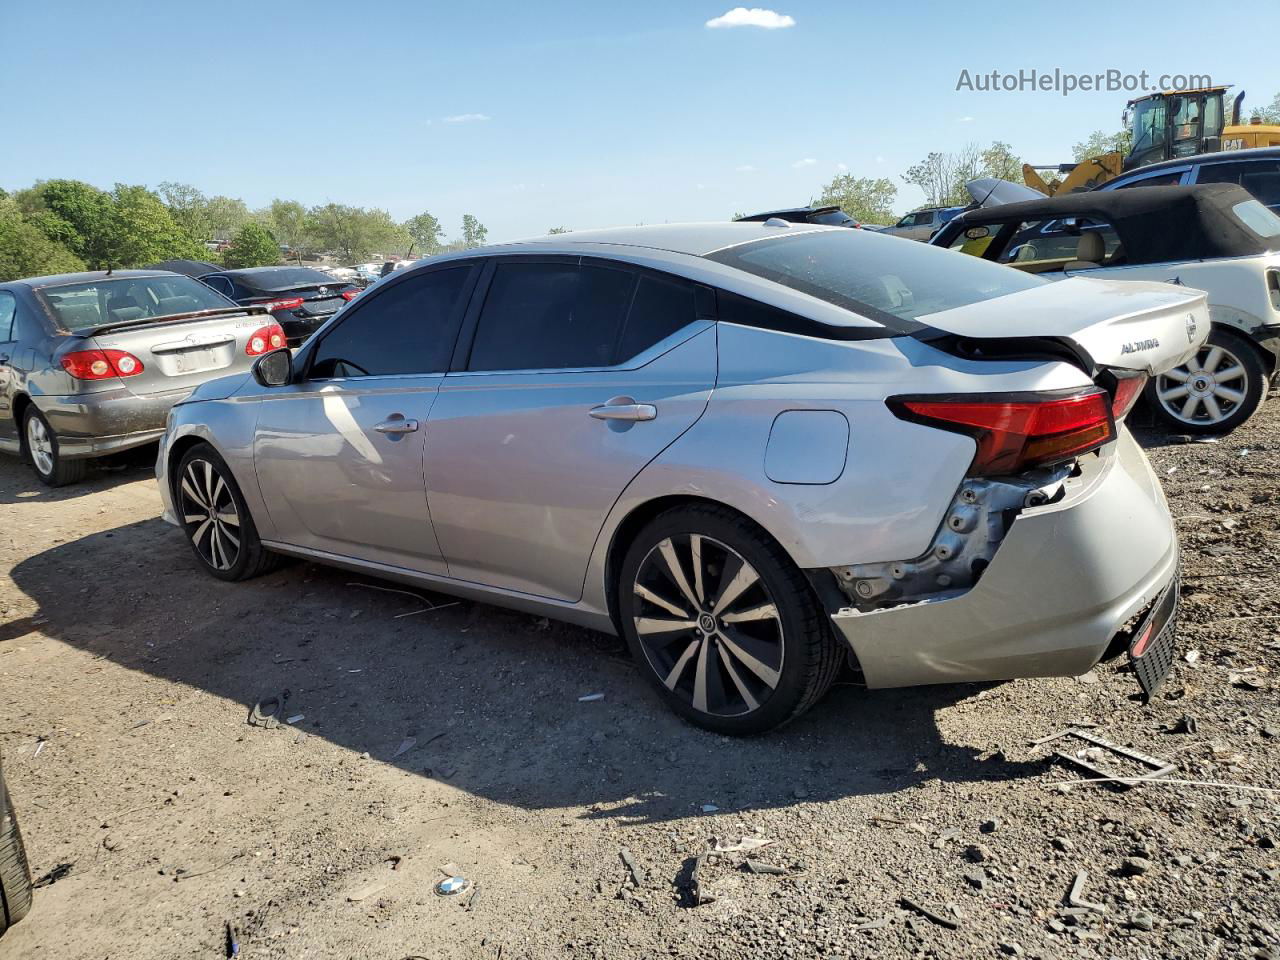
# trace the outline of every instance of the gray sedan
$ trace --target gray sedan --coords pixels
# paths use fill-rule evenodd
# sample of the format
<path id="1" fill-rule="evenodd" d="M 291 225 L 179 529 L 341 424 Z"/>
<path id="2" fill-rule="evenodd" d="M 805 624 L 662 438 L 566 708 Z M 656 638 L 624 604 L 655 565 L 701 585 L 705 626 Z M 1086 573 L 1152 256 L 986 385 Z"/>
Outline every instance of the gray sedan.
<path id="1" fill-rule="evenodd" d="M 169 408 L 205 380 L 248 369 L 256 357 L 285 345 L 284 332 L 262 308 L 242 307 L 190 277 L 158 271 L 115 271 L 46 276 L 0 284 L 0 450 L 27 456 L 41 481 L 54 487 L 82 479 L 88 459 L 153 442 L 161 435 Z"/>
<path id="2" fill-rule="evenodd" d="M 209 382 L 173 409 L 156 465 L 165 518 L 182 530 L 201 569 L 226 581 L 262 574 L 282 555 L 297 556 L 623 634 L 656 691 L 682 716 L 721 733 L 757 733 L 792 719 L 820 699 L 847 660 L 872 687 L 1083 673 L 1103 656 L 1127 651 L 1148 695 L 1163 681 L 1173 653 L 1177 539 L 1158 481 L 1122 421 L 1147 378 L 1193 357 L 1209 328 L 1204 293 L 1164 284 L 1056 283 L 925 245 L 857 230 L 780 222 L 668 225 L 562 235 L 430 259 L 382 280 L 321 328 L 294 357 L 282 350 L 260 358 L 252 374 Z"/>

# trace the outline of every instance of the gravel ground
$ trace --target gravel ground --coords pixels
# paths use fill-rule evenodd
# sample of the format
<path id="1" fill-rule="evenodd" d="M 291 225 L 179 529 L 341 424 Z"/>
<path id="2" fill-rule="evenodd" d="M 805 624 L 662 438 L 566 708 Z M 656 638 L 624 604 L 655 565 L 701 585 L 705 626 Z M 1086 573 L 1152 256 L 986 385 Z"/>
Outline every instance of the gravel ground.
<path id="1" fill-rule="evenodd" d="M 1212 445 L 1141 433 L 1183 534 L 1184 576 L 1180 657 L 1164 693 L 1144 708 L 1122 660 L 1074 678 L 872 692 L 844 683 L 802 721 L 764 739 L 732 740 L 687 727 L 657 703 L 613 638 L 436 595 L 437 610 L 368 579 L 300 563 L 249 584 L 226 585 L 198 573 L 179 534 L 162 524 L 145 456 L 96 473 L 83 486 L 47 492 L 13 459 L 0 460 L 0 747 L 40 886 L 31 915 L 2 940 L 5 958 L 223 957 L 229 920 L 247 958 L 850 957 L 1280 957 L 1280 793 L 1200 786 L 1058 786 L 1081 775 L 1030 742 L 1076 723 L 1177 765 L 1177 779 L 1280 788 L 1280 716 L 1275 669 L 1280 643 L 1280 431 L 1275 398 L 1249 426 Z M 270 730 L 245 723 L 250 704 L 287 689 L 286 724 Z M 697 873 L 705 903 L 695 905 L 690 876 L 698 853 L 749 836 L 769 845 L 708 858 Z M 470 892 L 449 900 L 432 894 L 445 871 L 469 878 Z M 1062 912 L 1071 883 L 1083 870 L 1088 908 Z M 784 873 L 747 873 L 748 857 Z"/>

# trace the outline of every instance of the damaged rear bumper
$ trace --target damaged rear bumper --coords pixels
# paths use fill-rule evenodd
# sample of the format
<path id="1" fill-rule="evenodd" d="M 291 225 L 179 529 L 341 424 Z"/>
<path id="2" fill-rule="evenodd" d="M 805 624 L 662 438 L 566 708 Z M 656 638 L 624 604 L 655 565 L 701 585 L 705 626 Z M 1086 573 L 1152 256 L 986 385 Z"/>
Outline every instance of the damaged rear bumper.
<path id="1" fill-rule="evenodd" d="M 1022 510 L 976 585 L 958 596 L 865 612 L 846 607 L 833 615 L 833 624 L 851 646 L 870 688 L 1081 674 L 1099 661 L 1121 627 L 1158 597 L 1177 572 L 1177 536 L 1159 483 L 1140 448 L 1125 430 L 1115 445 L 1069 485 L 1068 495 L 1057 503 Z"/>

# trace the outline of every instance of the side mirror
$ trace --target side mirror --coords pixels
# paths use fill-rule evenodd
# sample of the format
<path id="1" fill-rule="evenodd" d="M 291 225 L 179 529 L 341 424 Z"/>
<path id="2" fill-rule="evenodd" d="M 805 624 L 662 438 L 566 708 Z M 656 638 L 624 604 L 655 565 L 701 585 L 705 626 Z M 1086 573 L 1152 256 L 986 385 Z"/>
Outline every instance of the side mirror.
<path id="1" fill-rule="evenodd" d="M 254 363 L 252 369 L 253 378 L 263 387 L 281 387 L 289 384 L 292 379 L 292 359 L 291 352 L 287 349 L 279 349 L 259 357 Z"/>

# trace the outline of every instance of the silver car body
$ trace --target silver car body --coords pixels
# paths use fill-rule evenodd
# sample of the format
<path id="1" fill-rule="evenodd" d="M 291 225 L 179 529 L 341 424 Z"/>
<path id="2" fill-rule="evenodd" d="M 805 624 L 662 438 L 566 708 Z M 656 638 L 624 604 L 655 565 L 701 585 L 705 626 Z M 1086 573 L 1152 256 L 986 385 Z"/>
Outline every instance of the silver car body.
<path id="1" fill-rule="evenodd" d="M 107 314 L 97 325 L 73 330 L 62 325 L 45 298 L 86 283 L 154 278 L 196 284 L 190 278 L 159 271 L 115 271 L 42 277 L 0 284 L 0 321 L 12 307 L 11 322 L 0 322 L 0 450 L 14 454 L 22 450 L 22 418 L 31 404 L 42 413 L 57 436 L 60 456 L 69 459 L 96 457 L 153 442 L 162 434 L 169 409 L 204 381 L 248 370 L 253 359 L 245 351 L 251 335 L 271 322 L 271 318 L 258 308 L 244 308 L 209 290 L 210 302 L 226 304 L 194 313 L 126 320 Z M 140 359 L 143 372 L 131 377 L 84 380 L 71 376 L 60 362 L 70 351 L 123 350 Z"/>
<path id="2" fill-rule="evenodd" d="M 811 577 L 875 579 L 898 567 L 908 579 L 937 566 L 938 547 L 994 554 L 976 586 L 926 592 L 916 602 L 863 610 L 851 595 L 828 590 L 822 601 L 873 687 L 1081 673 L 1099 659 L 1122 624 L 1154 599 L 1175 574 L 1178 543 L 1159 484 L 1127 430 L 1064 480 L 1053 502 L 1038 506 L 1029 486 L 965 482 L 975 448 L 972 438 L 897 419 L 885 403 L 893 395 L 1064 390 L 1092 386 L 1091 374 L 1064 359 L 966 359 L 908 335 L 838 340 L 701 318 L 617 368 L 499 372 L 427 371 L 415 376 L 302 382 L 270 389 L 245 376 L 209 383 L 173 409 L 156 466 L 166 521 L 176 524 L 171 473 L 185 450 L 200 440 L 213 444 L 234 473 L 264 544 L 274 550 L 616 633 L 612 595 L 620 550 L 640 519 L 673 502 L 698 501 L 727 505 L 761 525 Z M 919 318 L 934 329 L 967 338 L 1065 337 L 1103 367 L 1158 372 L 1194 356 L 1208 327 L 1204 294 L 1163 284 L 1118 284 L 1078 278 Z M 579 232 L 426 260 L 415 271 L 465 259 L 556 255 L 591 256 L 657 270 L 857 332 L 885 333 L 876 320 L 704 256 L 776 234 L 829 230 L 862 236 L 857 242 L 930 250 L 914 243 L 841 228 L 728 223 Z M 595 406 L 620 398 L 655 407 L 655 419 L 619 426 L 587 416 Z M 1012 507 L 1021 513 L 997 544 L 974 519 Z M 424 429 L 392 438 L 376 428 L 399 416 L 421 421 Z M 317 341 L 360 302 L 356 300 L 315 336 Z"/>

